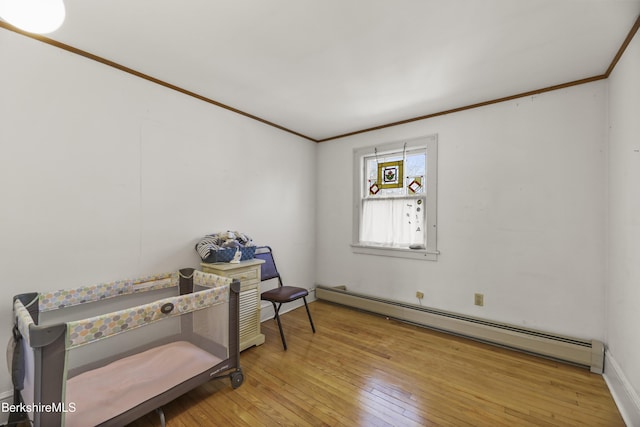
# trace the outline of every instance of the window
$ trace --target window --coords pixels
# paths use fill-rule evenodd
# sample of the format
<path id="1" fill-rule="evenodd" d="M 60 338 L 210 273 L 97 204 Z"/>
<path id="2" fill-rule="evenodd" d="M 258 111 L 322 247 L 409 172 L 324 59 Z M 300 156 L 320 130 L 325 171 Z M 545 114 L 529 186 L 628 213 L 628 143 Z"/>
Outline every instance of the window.
<path id="1" fill-rule="evenodd" d="M 358 253 L 433 260 L 437 257 L 436 237 L 437 227 L 436 219 L 437 161 L 437 135 L 371 147 L 367 147 L 354 150 L 354 190 L 353 251 Z"/>

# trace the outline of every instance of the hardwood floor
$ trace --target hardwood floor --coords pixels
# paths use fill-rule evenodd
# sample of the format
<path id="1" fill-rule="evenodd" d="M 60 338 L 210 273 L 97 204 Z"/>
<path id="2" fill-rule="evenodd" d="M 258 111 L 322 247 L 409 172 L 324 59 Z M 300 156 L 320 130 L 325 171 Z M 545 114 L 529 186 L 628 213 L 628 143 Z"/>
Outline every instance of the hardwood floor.
<path id="1" fill-rule="evenodd" d="M 266 344 L 242 351 L 241 360 L 245 376 L 244 384 L 234 391 L 227 379 L 213 381 L 179 398 L 163 408 L 169 427 L 216 426 L 573 426 L 625 426 L 602 377 L 587 370 L 425 329 L 316 300 L 310 306 L 318 333 L 312 334 L 304 308 L 295 310 L 282 316 L 289 350 L 283 352 L 275 320 L 262 323 Z M 151 413 L 130 425 L 137 427 L 160 426 L 158 415 Z"/>

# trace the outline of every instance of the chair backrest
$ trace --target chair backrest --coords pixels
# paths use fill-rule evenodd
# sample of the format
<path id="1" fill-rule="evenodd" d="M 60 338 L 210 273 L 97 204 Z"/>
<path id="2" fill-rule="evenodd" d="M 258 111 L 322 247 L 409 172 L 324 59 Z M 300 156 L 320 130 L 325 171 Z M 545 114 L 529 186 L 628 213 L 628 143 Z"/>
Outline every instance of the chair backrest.
<path id="1" fill-rule="evenodd" d="M 273 256 L 270 246 L 256 247 L 255 258 L 261 259 L 265 261 L 261 266 L 261 281 L 269 280 L 274 278 L 278 278 L 279 284 L 282 287 L 282 283 L 280 275 L 277 270 Z"/>

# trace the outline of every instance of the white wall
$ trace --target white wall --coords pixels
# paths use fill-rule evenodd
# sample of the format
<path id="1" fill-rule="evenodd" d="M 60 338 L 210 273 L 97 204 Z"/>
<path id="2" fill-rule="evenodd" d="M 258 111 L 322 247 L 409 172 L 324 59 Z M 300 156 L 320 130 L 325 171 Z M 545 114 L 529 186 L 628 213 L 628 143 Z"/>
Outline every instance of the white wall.
<path id="1" fill-rule="evenodd" d="M 425 292 L 424 305 L 441 309 L 588 339 L 604 339 L 606 116 L 606 81 L 588 84 L 345 138 L 320 144 L 318 152 L 318 238 L 317 283 L 329 286 L 343 284 L 353 291 L 414 303 L 416 289 Z M 352 149 L 437 133 L 439 140 L 438 199 L 438 246 L 441 254 L 436 262 L 353 254 L 349 247 L 352 224 Z M 475 292 L 485 293 L 485 307 L 473 306 Z"/>
<path id="2" fill-rule="evenodd" d="M 640 335 L 637 330 L 640 323 L 640 95 L 640 38 L 637 34 L 609 78 L 609 183 L 607 305 L 607 361 L 605 376 L 614 393 L 628 425 L 640 425 Z"/>
<path id="3" fill-rule="evenodd" d="M 257 243 L 270 244 L 275 250 L 281 272 L 297 282 L 313 284 L 315 252 L 315 208 L 316 144 L 105 66 L 8 31 L 0 30 L 2 61 L 0 71 L 0 270 L 2 274 L 0 314 L 0 343 L 6 343 L 10 332 L 12 296 L 25 292 L 65 288 L 197 266 L 200 260 L 193 246 L 204 234 L 227 229 L 241 230 L 253 236 Z M 0 370 L 0 393 L 11 388 L 7 370 Z"/>

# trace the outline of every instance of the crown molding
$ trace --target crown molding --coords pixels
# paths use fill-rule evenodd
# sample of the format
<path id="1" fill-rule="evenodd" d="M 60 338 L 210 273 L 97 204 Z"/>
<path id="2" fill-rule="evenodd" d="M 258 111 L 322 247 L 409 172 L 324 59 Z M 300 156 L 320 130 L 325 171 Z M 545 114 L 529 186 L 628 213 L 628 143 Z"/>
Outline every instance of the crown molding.
<path id="1" fill-rule="evenodd" d="M 295 131 L 288 128 L 196 93 L 166 82 L 109 60 L 47 37 L 26 32 L 18 29 L 0 20 L 0 27 L 64 50 L 69 52 L 103 64 L 167 88 L 246 117 L 313 142 L 319 143 L 405 124 L 472 109 L 534 95 L 584 84 L 608 78 L 630 43 L 640 28 L 640 16 L 638 16 L 634 24 L 606 71 L 602 74 L 595 76 L 503 97 L 477 103 L 397 121 L 321 139 L 317 139 Z"/>

